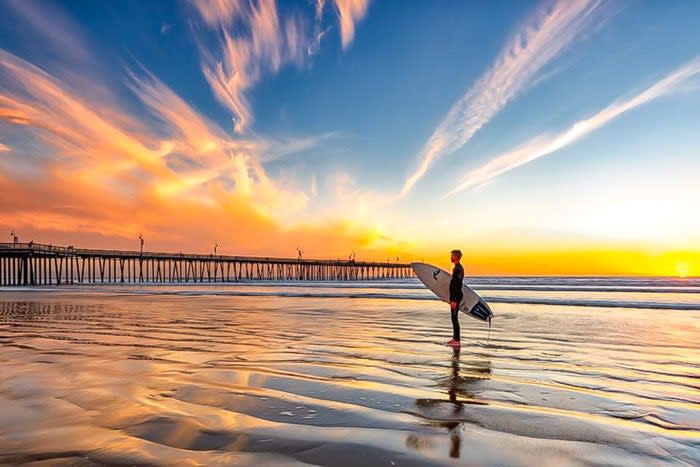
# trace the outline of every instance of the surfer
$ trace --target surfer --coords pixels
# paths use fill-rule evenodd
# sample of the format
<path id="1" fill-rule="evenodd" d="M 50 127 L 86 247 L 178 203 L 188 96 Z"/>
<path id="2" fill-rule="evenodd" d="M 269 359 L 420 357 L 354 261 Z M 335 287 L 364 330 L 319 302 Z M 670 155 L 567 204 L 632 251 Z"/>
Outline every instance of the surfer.
<path id="1" fill-rule="evenodd" d="M 461 250 L 451 250 L 451 261 L 454 265 L 452 276 L 449 286 L 449 299 L 451 314 L 451 318 L 453 329 L 453 338 L 446 344 L 455 347 L 461 347 L 459 316 L 459 307 L 463 297 L 462 289 L 464 276 L 464 270 L 460 262 L 462 255 Z"/>

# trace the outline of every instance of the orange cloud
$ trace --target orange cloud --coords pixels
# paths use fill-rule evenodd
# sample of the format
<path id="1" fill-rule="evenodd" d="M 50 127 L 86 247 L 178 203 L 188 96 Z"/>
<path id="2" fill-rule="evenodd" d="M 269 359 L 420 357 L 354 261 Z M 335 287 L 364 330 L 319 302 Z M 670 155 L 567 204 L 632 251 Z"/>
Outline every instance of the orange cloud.
<path id="1" fill-rule="evenodd" d="M 4 176 L 0 178 L 0 189 L 5 195 L 5 206 L 0 213 L 0 223 L 16 227 L 22 234 L 23 239 L 55 243 L 75 244 L 88 247 L 117 248 L 135 248 L 138 235 L 143 232 L 150 250 L 209 252 L 212 245 L 218 241 L 221 253 L 288 256 L 294 255 L 296 245 L 302 245 L 308 256 L 333 257 L 346 257 L 351 250 L 365 250 L 373 248 L 379 236 L 370 229 L 357 228 L 343 221 L 301 225 L 285 228 L 255 209 L 248 198 L 219 192 L 226 200 L 218 205 L 204 204 L 195 199 L 165 199 L 152 194 L 142 194 L 137 197 L 119 198 L 108 192 L 99 192 L 92 184 L 51 176 L 35 179 L 14 180 Z M 376 252 L 376 257 L 384 257 L 384 252 Z"/>
<path id="2" fill-rule="evenodd" d="M 29 116 L 31 112 L 31 107 L 23 104 L 22 103 L 5 96 L 0 95 L 0 119 L 5 120 L 17 125 L 26 125 L 30 123 Z"/>
<path id="3" fill-rule="evenodd" d="M 65 243 L 96 247 L 133 247 L 139 232 L 147 236 L 149 248 L 179 251 L 207 251 L 214 242 L 220 242 L 222 252 L 247 254 L 292 255 L 297 245 L 303 245 L 308 255 L 345 257 L 350 250 L 365 250 L 389 245 L 378 231 L 340 220 L 301 225 L 284 222 L 307 208 L 308 196 L 293 186 L 284 186 L 269 177 L 260 161 L 259 151 L 270 146 L 265 140 L 235 139 L 193 109 L 169 88 L 150 74 L 131 75 L 130 88 L 162 124 L 157 135 L 141 120 L 101 101 L 86 98 L 65 83 L 33 65 L 7 52 L 0 52 L 0 74 L 5 78 L 0 89 L 0 126 L 14 127 L 30 140 L 39 141 L 49 157 L 22 159 L 23 164 L 32 164 L 34 170 L 28 173 L 16 170 L 14 164 L 5 164 L 0 175 L 0 190 L 3 194 L 0 223 L 20 229 L 24 239 L 54 243 Z"/>

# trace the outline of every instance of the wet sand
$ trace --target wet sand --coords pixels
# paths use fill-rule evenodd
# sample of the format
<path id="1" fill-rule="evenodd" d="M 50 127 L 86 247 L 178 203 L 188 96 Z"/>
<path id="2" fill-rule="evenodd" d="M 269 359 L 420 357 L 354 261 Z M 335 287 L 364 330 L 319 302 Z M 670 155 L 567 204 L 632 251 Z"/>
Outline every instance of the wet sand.
<path id="1" fill-rule="evenodd" d="M 475 465 L 697 465 L 700 455 L 700 311 L 684 309 L 649 309 L 521 303 L 493 303 L 493 328 L 462 315 L 464 345 L 460 353 L 439 344 L 450 337 L 449 311 L 438 301 L 421 299 L 422 290 L 410 281 L 371 286 L 353 284 L 346 296 L 325 297 L 330 287 L 261 286 L 211 287 L 159 287 L 0 292 L 0 463 L 46 465 L 156 464 L 171 465 L 287 465 L 296 463 L 323 465 L 442 465 L 452 463 Z M 526 299 L 536 292 L 511 293 Z M 315 291 L 288 296 L 292 290 Z M 684 301 L 693 303 L 697 296 L 689 294 Z"/>

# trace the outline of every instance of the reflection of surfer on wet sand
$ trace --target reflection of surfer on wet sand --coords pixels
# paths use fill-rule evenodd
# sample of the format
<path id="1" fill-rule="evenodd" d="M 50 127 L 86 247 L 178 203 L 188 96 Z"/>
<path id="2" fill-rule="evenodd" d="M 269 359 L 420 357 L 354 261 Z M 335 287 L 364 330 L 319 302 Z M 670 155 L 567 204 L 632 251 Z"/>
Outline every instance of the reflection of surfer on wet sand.
<path id="1" fill-rule="evenodd" d="M 481 380 L 490 379 L 491 365 L 489 360 L 473 361 L 474 373 L 467 376 L 461 376 L 460 347 L 454 347 L 450 363 L 451 370 L 448 376 L 438 381 L 438 386 L 447 390 L 448 399 L 416 399 L 417 415 L 425 419 L 432 425 L 447 428 L 450 437 L 449 454 L 450 458 L 459 458 L 461 449 L 461 425 L 469 420 L 469 414 L 465 412 L 465 405 L 474 404 L 485 404 L 485 402 L 474 400 L 479 398 L 476 387 Z M 432 443 L 428 436 L 422 436 L 418 434 L 410 434 L 406 440 L 406 444 L 418 450 L 422 448 L 431 447 Z M 459 395 L 468 400 L 458 400 Z M 471 369 L 467 373 L 472 373 Z"/>
<path id="2" fill-rule="evenodd" d="M 449 382 L 448 389 L 449 400 L 453 405 L 453 415 L 456 417 L 463 412 L 463 405 L 457 401 L 457 395 L 459 384 L 459 368 L 460 347 L 453 347 L 453 355 L 451 363 L 452 369 L 451 377 Z M 451 458 L 460 458 L 461 437 L 459 431 L 459 421 L 447 422 L 446 426 L 450 432 L 450 442 L 451 448 L 449 454 Z"/>

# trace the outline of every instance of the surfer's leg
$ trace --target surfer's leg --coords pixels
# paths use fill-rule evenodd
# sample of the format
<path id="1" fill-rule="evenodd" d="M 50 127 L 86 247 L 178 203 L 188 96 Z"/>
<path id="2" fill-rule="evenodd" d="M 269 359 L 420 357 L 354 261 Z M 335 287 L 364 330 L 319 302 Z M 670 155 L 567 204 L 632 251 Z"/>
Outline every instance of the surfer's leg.
<path id="1" fill-rule="evenodd" d="M 459 302 L 456 307 L 451 307 L 451 318 L 453 329 L 453 339 L 456 341 L 460 341 L 460 328 L 458 316 L 459 312 Z"/>

